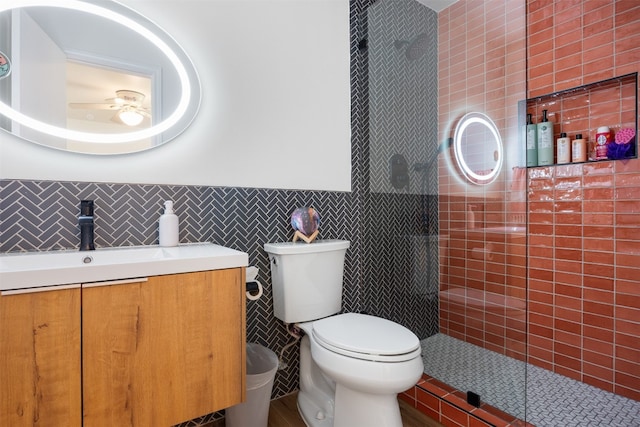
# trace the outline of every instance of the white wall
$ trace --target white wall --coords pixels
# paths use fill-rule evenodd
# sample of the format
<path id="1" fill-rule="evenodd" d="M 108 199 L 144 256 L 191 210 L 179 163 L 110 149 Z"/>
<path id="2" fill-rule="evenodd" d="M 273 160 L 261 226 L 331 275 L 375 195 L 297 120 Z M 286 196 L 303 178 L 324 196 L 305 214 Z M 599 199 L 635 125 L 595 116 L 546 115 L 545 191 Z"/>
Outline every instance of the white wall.
<path id="1" fill-rule="evenodd" d="M 45 118 L 48 123 L 58 126 L 66 126 L 66 110 L 65 75 L 66 60 L 64 54 L 47 36 L 27 14 L 17 13 L 13 22 L 13 34 L 17 35 L 20 41 L 19 54 L 13 54 L 13 65 L 12 107 L 32 117 Z M 16 125 L 11 131 L 27 139 L 31 139 L 31 135 L 39 134 L 28 127 Z M 56 146 L 58 139 L 51 137 L 46 143 L 52 146 Z"/>
<path id="2" fill-rule="evenodd" d="M 139 183 L 349 191 L 351 187 L 349 36 L 349 5 L 347 0 L 128 0 L 122 1 L 160 25 L 180 43 L 191 57 L 200 75 L 203 94 L 200 112 L 189 129 L 168 144 L 146 152 L 117 156 L 93 156 L 67 153 L 29 143 L 2 132 L 0 136 L 0 179 L 15 179 Z"/>

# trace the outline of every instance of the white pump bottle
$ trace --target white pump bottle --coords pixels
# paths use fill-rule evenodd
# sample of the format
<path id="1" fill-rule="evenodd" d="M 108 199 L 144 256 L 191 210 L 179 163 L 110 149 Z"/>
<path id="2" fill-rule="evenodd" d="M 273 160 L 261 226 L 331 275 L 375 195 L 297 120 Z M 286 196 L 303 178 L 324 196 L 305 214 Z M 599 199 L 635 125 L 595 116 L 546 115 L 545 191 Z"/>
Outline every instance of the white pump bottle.
<path id="1" fill-rule="evenodd" d="M 159 245 L 166 247 L 177 246 L 179 241 L 179 229 L 178 218 L 173 209 L 173 201 L 165 201 L 164 203 L 165 209 L 164 214 L 160 216 L 159 225 Z"/>

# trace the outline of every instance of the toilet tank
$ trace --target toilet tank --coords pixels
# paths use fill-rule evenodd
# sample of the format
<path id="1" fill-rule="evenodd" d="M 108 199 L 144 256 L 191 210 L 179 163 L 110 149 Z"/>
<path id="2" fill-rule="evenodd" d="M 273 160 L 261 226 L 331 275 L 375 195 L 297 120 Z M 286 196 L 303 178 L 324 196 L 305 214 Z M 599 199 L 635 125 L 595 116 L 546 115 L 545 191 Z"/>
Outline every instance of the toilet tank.
<path id="1" fill-rule="evenodd" d="M 305 322 L 329 316 L 341 311 L 343 277 L 345 254 L 351 242 L 344 240 L 323 240 L 310 243 L 298 242 L 266 243 L 264 247 L 269 256 L 270 262 L 274 308 L 275 316 L 287 323 Z"/>

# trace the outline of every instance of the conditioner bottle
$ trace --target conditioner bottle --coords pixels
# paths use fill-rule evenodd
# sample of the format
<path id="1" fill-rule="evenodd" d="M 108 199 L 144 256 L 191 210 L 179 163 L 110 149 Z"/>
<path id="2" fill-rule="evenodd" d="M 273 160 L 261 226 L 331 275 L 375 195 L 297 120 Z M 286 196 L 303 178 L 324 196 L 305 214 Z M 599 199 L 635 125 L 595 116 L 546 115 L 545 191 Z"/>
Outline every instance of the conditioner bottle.
<path id="1" fill-rule="evenodd" d="M 582 134 L 576 134 L 575 138 L 572 142 L 572 162 L 576 163 L 583 162 L 587 161 L 587 147 L 586 140 L 582 138 Z"/>
<path id="2" fill-rule="evenodd" d="M 532 121 L 532 115 L 527 113 L 526 136 L 526 165 L 529 167 L 538 165 L 537 137 L 537 127 Z"/>
<path id="3" fill-rule="evenodd" d="M 556 156 L 558 164 L 562 164 L 571 162 L 571 142 L 566 133 L 562 132 L 560 136 L 557 141 L 556 146 L 557 151 Z"/>
<path id="4" fill-rule="evenodd" d="M 543 110 L 543 114 L 542 121 L 537 124 L 538 158 L 538 166 L 552 165 L 554 160 L 554 150 L 553 127 L 553 122 L 549 121 L 547 114 L 547 110 Z"/>

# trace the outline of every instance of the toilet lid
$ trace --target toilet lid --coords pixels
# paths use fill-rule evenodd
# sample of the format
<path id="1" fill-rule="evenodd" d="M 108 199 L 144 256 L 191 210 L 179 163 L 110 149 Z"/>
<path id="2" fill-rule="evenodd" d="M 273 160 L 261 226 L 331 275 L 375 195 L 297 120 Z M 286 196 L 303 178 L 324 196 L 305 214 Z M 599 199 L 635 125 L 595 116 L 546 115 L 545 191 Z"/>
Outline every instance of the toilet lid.
<path id="1" fill-rule="evenodd" d="M 420 343 L 416 335 L 406 328 L 394 322 L 373 316 L 355 313 L 347 313 L 326 318 L 313 322 L 313 334 L 319 344 L 330 350 L 356 358 L 391 362 L 409 360 L 420 355 L 421 351 Z"/>

